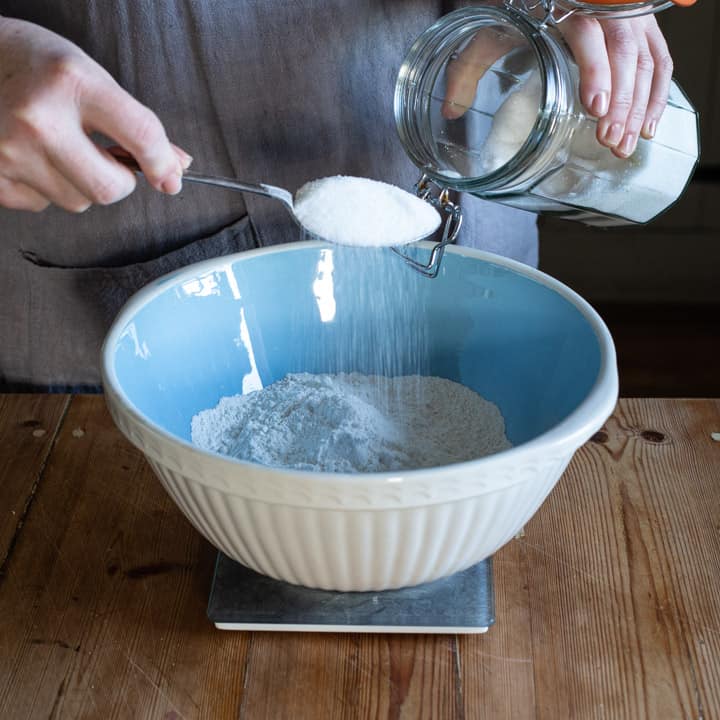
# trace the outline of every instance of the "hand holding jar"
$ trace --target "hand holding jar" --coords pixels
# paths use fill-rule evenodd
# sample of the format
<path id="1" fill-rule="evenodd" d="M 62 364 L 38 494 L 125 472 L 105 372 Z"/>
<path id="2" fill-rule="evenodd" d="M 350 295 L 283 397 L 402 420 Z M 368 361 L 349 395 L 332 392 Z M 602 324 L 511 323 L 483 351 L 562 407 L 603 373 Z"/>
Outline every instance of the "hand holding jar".
<path id="1" fill-rule="evenodd" d="M 410 158 L 439 188 L 459 190 L 525 210 L 546 213 L 592 225 L 616 225 L 648 222 L 672 205 L 682 193 L 696 165 L 699 152 L 697 112 L 671 76 L 672 66 L 664 40 L 651 11 L 673 4 L 668 0 L 650 0 L 619 5 L 616 0 L 591 3 L 574 0 L 506 0 L 503 5 L 465 8 L 446 15 L 417 39 L 400 69 L 395 96 L 395 116 L 400 138 Z M 547 14 L 535 15 L 540 6 Z"/>
<path id="2" fill-rule="evenodd" d="M 580 78 L 579 87 L 580 97 L 587 111 L 600 120 L 597 124 L 597 140 L 619 157 L 628 157 L 634 152 L 639 136 L 649 139 L 653 137 L 667 101 L 672 76 L 673 64 L 667 45 L 654 15 L 604 19 L 576 13 L 558 24 L 558 29 L 569 46 L 578 65 Z M 450 119 L 460 117 L 472 104 L 478 82 L 489 66 L 511 50 L 518 37 L 487 28 L 479 31 L 471 41 L 447 67 L 448 79 L 443 114 Z"/>

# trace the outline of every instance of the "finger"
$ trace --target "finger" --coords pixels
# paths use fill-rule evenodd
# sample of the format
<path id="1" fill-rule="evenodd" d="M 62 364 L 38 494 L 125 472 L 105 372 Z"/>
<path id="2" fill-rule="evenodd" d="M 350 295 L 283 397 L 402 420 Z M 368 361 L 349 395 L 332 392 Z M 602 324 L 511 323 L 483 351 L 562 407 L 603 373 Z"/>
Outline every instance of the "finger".
<path id="1" fill-rule="evenodd" d="M 136 165 L 134 158 L 127 150 L 117 145 L 111 145 L 104 148 L 108 151 L 112 158 L 116 160 L 126 158 L 134 163 L 125 165 L 133 170 L 133 166 Z M 171 146 L 182 166 L 184 170 L 189 167 L 193 160 L 192 156 L 191 156 L 179 147 L 171 143 Z"/>
<path id="2" fill-rule="evenodd" d="M 619 144 L 625 134 L 625 125 L 633 102 L 638 56 L 637 41 L 630 22 L 626 20 L 598 20 L 603 29 L 611 73 L 611 94 L 608 112 L 598 122 L 597 138 L 603 144 L 612 148 Z"/>
<path id="3" fill-rule="evenodd" d="M 181 148 L 172 143 L 171 142 L 171 146 L 180 161 L 183 170 L 187 170 L 190 166 L 193 161 L 193 157 L 191 156 Z"/>
<path id="4" fill-rule="evenodd" d="M 580 74 L 580 98 L 586 109 L 595 117 L 603 117 L 608 111 L 611 92 L 611 72 L 603 29 L 597 20 L 587 16 L 577 15 L 566 19 L 559 27 L 578 65 Z"/>
<path id="5" fill-rule="evenodd" d="M 613 153 L 619 157 L 624 158 L 629 157 L 635 150 L 645 119 L 655 72 L 655 63 L 647 39 L 647 32 L 654 18 L 650 22 L 645 18 L 638 18 L 631 23 L 636 37 L 637 53 L 633 99 L 626 118 L 622 139 L 613 149 Z"/>
<path id="6" fill-rule="evenodd" d="M 673 62 L 665 39 L 654 18 L 653 26 L 648 33 L 647 38 L 650 51 L 654 61 L 654 74 L 645 119 L 641 133 L 647 140 L 654 137 L 658 123 L 665 109 L 671 85 L 673 69 Z"/>
<path id="7" fill-rule="evenodd" d="M 137 160 L 150 184 L 158 190 L 175 195 L 181 188 L 182 166 L 167 137 L 163 125 L 154 113 L 136 100 L 118 85 L 105 79 L 103 82 L 89 88 L 87 94 L 83 99 L 81 110 L 86 128 L 101 132 L 111 138 L 123 147 Z"/>
<path id="8" fill-rule="evenodd" d="M 96 145 L 82 133 L 78 132 L 72 137 L 66 137 L 62 147 L 54 148 L 49 156 L 54 168 L 88 199 L 95 204 L 108 205 L 126 197 L 135 190 L 136 182 L 135 175 L 129 170 L 118 163 L 105 151 Z"/>
<path id="9" fill-rule="evenodd" d="M 629 157 L 635 150 L 642 126 L 644 121 L 653 80 L 654 68 L 654 62 L 645 38 L 644 31 L 640 31 L 638 39 L 638 50 L 633 98 L 628 114 L 625 125 L 623 138 L 617 147 L 613 149 L 613 153 L 619 157 L 624 158 Z"/>
<path id="10" fill-rule="evenodd" d="M 456 119 L 462 116 L 473 104 L 477 90 L 478 83 L 488 69 L 498 60 L 519 44 L 519 39 L 493 28 L 483 28 L 477 32 L 468 45 L 447 64 L 446 75 L 446 92 L 441 111 L 442 115 L 448 119 Z"/>
<path id="11" fill-rule="evenodd" d="M 446 93 L 441 110 L 443 117 L 450 119 L 456 119 L 464 115 L 473 102 L 479 80 L 484 72 L 480 67 L 462 63 L 458 58 L 448 64 L 446 74 Z"/>
<path id="12" fill-rule="evenodd" d="M 48 155 L 26 164 L 32 171 L 11 179 L 29 186 L 42 196 L 48 199 L 51 203 L 71 212 L 80 213 L 88 209 L 93 203 L 85 196 L 67 179 L 54 167 Z"/>
<path id="13" fill-rule="evenodd" d="M 0 176 L 0 205 L 12 209 L 39 212 L 47 208 L 51 204 L 49 200 L 24 183 L 10 180 Z"/>

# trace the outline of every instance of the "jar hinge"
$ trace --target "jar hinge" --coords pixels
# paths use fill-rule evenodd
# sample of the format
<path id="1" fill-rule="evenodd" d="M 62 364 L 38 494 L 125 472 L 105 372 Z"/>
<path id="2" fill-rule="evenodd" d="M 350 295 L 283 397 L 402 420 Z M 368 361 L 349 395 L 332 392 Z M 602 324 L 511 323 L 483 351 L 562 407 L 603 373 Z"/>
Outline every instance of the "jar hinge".
<path id="1" fill-rule="evenodd" d="M 559 8 L 556 4 L 554 0 L 504 0 L 504 5 L 509 8 L 518 9 L 534 17 L 533 13 L 540 9 L 541 16 L 535 18 L 541 27 L 555 26 L 562 22 L 575 13 L 578 9 L 574 8 L 566 10 Z"/>
<path id="2" fill-rule="evenodd" d="M 439 185 L 424 174 L 415 185 L 415 191 L 417 196 L 433 205 L 441 214 L 447 216 L 444 223 L 441 240 L 433 246 L 427 263 L 423 263 L 409 256 L 397 247 L 391 249 L 401 257 L 415 270 L 428 277 L 433 278 L 437 276 L 444 251 L 446 245 L 455 242 L 462 224 L 462 212 L 460 206 L 449 200 L 449 189 Z M 437 190 L 437 195 L 432 191 Z"/>

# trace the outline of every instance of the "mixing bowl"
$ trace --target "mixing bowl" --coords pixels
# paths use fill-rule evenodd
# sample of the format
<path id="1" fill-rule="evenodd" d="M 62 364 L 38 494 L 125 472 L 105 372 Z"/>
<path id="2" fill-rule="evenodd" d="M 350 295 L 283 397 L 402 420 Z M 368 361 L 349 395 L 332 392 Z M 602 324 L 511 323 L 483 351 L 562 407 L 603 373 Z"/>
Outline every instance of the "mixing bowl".
<path id="1" fill-rule="evenodd" d="M 555 279 L 517 262 L 466 248 L 448 248 L 438 277 L 430 280 L 411 270 L 389 250 L 339 248 L 316 242 L 302 242 L 208 260 L 161 278 L 137 293 L 119 313 L 104 342 L 102 362 L 106 401 L 117 426 L 142 452 L 175 502 L 200 533 L 230 557 L 265 575 L 309 587 L 342 590 L 380 590 L 413 585 L 448 576 L 488 557 L 518 533 L 555 485 L 575 451 L 600 428 L 615 406 L 618 389 L 614 344 L 603 321 L 583 299 Z M 215 406 L 221 397 L 257 390 L 293 372 L 377 372 L 388 374 L 431 374 L 459 382 L 499 405 L 512 448 L 475 460 L 428 469 L 366 474 L 336 474 L 267 467 L 200 450 L 191 443 L 191 418 L 201 410 Z"/>

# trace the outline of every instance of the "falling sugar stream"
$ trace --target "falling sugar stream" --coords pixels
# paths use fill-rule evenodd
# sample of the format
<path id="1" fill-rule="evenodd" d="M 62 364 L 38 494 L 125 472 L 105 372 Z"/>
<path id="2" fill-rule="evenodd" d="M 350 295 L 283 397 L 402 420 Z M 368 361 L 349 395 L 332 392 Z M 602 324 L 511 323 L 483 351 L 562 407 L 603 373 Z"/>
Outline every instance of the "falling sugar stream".
<path id="1" fill-rule="evenodd" d="M 322 251 L 313 288 L 322 322 L 314 335 L 305 338 L 305 368 L 316 368 L 315 372 L 337 373 L 358 372 L 366 375 L 397 376 L 427 376 L 430 372 L 430 342 L 426 319 L 427 292 L 423 285 L 431 281 L 417 273 L 410 271 L 405 263 L 388 248 L 337 246 Z M 387 410 L 397 404 L 398 398 L 380 394 L 378 389 L 377 407 Z M 417 397 L 421 392 L 421 382 L 417 379 Z"/>

